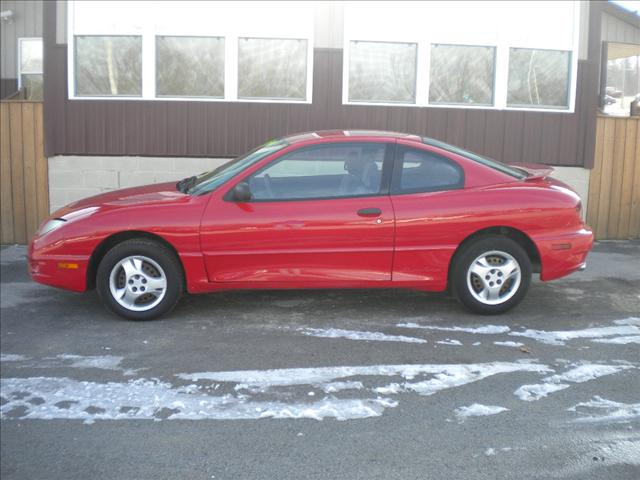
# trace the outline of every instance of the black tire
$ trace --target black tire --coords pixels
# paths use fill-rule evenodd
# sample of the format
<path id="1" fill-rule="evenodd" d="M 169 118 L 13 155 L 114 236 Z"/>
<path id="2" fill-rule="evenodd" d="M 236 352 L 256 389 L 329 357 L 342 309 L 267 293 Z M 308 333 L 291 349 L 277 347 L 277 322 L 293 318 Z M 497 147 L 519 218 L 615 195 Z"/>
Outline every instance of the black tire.
<path id="1" fill-rule="evenodd" d="M 127 319 L 140 321 L 156 319 L 172 310 L 179 300 L 183 292 L 184 278 L 182 267 L 175 253 L 161 243 L 153 240 L 142 238 L 136 238 L 119 243 L 110 249 L 101 260 L 97 271 L 96 284 L 98 293 L 105 306 L 113 312 Z M 154 307 L 141 311 L 137 311 L 126 308 L 118 302 L 111 291 L 110 282 L 112 271 L 119 262 L 131 256 L 141 256 L 146 257 L 159 265 L 163 271 L 166 281 L 163 298 Z M 155 268 L 151 265 L 144 264 L 148 268 Z M 153 295 L 147 294 L 149 298 L 153 299 Z"/>
<path id="2" fill-rule="evenodd" d="M 531 281 L 532 269 L 531 262 L 525 250 L 515 241 L 507 237 L 498 235 L 485 235 L 473 240 L 459 251 L 453 259 L 450 284 L 453 292 L 459 302 L 472 312 L 487 315 L 501 314 L 513 308 L 521 302 L 527 293 Z M 507 289 L 508 285 L 505 283 L 502 288 L 505 289 L 505 301 L 495 304 L 482 303 L 471 290 L 478 281 L 484 284 L 484 280 L 476 278 L 472 275 L 468 280 L 469 269 L 479 256 L 491 252 L 500 252 L 508 254 L 516 260 L 519 266 L 520 274 L 520 284 L 515 288 L 516 282 L 511 279 L 511 290 Z M 500 255 L 490 256 L 499 262 Z M 484 287 L 477 286 L 476 293 Z M 500 301 L 499 298 L 492 301 Z"/>

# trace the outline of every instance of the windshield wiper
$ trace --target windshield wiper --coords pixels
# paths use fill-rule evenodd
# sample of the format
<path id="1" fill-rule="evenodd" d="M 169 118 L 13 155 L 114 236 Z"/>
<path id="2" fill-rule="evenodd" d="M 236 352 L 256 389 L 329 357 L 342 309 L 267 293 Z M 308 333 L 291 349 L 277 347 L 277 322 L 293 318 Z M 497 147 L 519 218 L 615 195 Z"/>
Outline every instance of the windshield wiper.
<path id="1" fill-rule="evenodd" d="M 197 176 L 190 176 L 192 177 L 187 177 L 183 179 L 176 183 L 176 189 L 182 193 L 187 193 L 190 188 L 194 185 L 197 179 Z"/>

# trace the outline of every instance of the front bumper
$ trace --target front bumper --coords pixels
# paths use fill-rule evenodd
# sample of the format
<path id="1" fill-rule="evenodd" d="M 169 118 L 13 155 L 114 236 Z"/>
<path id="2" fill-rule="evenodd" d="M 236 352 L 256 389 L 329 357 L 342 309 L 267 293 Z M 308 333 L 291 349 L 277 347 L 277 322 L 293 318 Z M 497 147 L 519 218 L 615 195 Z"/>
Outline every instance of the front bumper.
<path id="1" fill-rule="evenodd" d="M 86 289 L 86 280 L 89 258 L 83 256 L 61 255 L 48 254 L 34 251 L 33 242 L 29 245 L 27 256 L 28 264 L 28 271 L 32 279 L 37 282 L 43 284 L 78 292 L 84 292 Z"/>
<path id="2" fill-rule="evenodd" d="M 546 281 L 557 279 L 586 268 L 586 258 L 593 245 L 594 238 L 592 230 L 586 226 L 577 231 L 567 232 L 543 238 L 534 239 L 539 251 L 541 260 L 541 272 L 540 276 L 541 280 Z"/>

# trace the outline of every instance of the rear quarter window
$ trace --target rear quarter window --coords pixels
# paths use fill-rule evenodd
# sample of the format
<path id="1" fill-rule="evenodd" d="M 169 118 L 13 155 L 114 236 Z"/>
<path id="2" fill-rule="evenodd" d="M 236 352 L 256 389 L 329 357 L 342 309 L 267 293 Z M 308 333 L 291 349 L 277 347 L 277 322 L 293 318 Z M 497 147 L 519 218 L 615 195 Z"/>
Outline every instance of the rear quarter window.
<path id="1" fill-rule="evenodd" d="M 392 187 L 392 193 L 399 194 L 442 191 L 464 188 L 464 170 L 454 161 L 431 152 L 399 146 L 396 157 Z"/>

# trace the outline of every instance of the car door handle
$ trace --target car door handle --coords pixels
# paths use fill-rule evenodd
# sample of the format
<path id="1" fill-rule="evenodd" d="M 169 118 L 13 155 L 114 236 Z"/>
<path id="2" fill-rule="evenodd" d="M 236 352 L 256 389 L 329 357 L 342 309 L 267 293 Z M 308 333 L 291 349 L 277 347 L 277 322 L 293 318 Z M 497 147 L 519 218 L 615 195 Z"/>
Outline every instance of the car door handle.
<path id="1" fill-rule="evenodd" d="M 382 212 L 381 209 L 377 208 L 365 208 L 358 210 L 357 214 L 360 216 L 365 217 L 371 217 L 380 216 Z"/>

